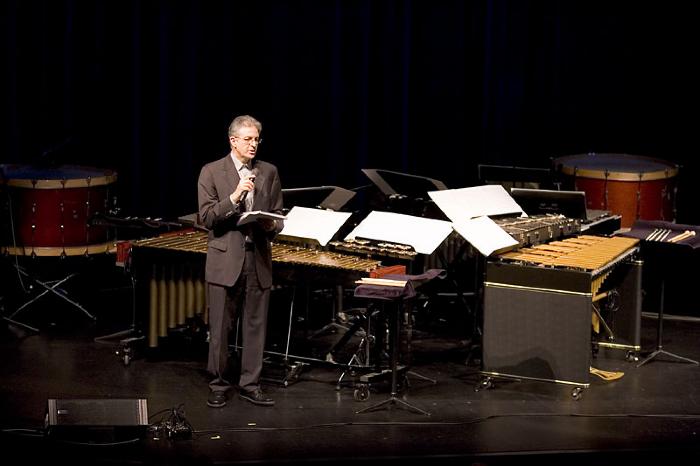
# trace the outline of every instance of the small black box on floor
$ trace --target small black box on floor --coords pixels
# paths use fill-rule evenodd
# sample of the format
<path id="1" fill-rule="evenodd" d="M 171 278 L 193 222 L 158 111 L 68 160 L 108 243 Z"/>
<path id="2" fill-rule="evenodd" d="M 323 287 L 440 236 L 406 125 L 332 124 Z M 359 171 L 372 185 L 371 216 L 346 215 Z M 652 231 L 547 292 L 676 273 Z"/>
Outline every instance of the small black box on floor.
<path id="1" fill-rule="evenodd" d="M 148 425 L 147 399 L 48 399 L 46 422 L 46 427 L 48 435 L 68 440 L 90 442 L 105 442 L 138 439 L 145 435 Z"/>

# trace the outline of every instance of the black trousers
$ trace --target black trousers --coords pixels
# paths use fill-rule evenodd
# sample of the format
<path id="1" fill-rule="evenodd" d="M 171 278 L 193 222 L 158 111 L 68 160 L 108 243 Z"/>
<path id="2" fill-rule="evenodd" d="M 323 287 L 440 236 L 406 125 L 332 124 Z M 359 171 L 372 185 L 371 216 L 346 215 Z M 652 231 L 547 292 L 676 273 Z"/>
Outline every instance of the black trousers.
<path id="1" fill-rule="evenodd" d="M 241 369 L 238 384 L 242 390 L 251 391 L 259 388 L 259 381 L 262 370 L 263 354 L 266 338 L 270 290 L 261 288 L 257 277 L 255 263 L 255 251 L 246 251 L 243 270 L 237 282 L 231 288 L 208 283 L 209 311 L 209 343 L 208 370 L 215 376 L 209 385 L 212 391 L 227 391 L 233 384 L 225 378 L 229 362 L 229 340 L 231 332 L 240 313 L 242 341 Z"/>

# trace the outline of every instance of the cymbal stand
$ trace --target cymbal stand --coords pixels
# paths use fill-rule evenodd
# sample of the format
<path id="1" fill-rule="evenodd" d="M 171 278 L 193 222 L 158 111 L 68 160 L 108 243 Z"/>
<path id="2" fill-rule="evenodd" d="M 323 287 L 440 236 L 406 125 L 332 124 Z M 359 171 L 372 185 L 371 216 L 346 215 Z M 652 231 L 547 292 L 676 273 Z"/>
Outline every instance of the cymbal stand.
<path id="1" fill-rule="evenodd" d="M 661 354 L 666 355 L 681 361 L 698 365 L 698 361 L 693 360 L 667 351 L 663 349 L 663 328 L 664 306 L 665 280 L 661 280 L 660 296 L 660 300 L 658 316 L 657 333 L 657 346 L 655 351 L 654 351 L 636 366 L 639 367 L 651 361 Z"/>

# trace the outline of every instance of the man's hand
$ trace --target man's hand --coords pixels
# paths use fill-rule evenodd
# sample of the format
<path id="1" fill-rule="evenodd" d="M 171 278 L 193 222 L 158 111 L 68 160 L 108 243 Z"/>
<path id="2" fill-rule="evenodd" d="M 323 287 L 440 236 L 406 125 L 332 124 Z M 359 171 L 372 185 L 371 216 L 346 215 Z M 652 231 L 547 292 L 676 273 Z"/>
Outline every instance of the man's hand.
<path id="1" fill-rule="evenodd" d="M 235 202 L 240 202 L 243 197 L 244 199 L 246 193 L 254 189 L 254 182 L 255 178 L 254 174 L 249 176 L 241 179 L 238 184 L 232 196 Z"/>

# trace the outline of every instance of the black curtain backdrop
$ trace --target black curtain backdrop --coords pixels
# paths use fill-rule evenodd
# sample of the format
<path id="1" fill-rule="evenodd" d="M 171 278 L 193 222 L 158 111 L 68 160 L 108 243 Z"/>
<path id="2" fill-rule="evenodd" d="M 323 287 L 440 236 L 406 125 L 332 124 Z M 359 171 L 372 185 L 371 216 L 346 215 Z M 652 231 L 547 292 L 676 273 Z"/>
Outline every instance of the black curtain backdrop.
<path id="1" fill-rule="evenodd" d="M 6 117 L 2 126 L 0 156 L 3 163 L 81 164 L 118 170 L 119 203 L 125 214 L 170 218 L 196 211 L 196 182 L 201 165 L 228 152 L 227 127 L 234 115 L 248 113 L 262 120 L 264 141 L 258 156 L 279 166 L 284 188 L 335 184 L 349 189 L 368 184 L 361 168 L 380 168 L 437 178 L 452 188 L 476 185 L 478 163 L 548 168 L 555 157 L 592 151 L 634 154 L 664 159 L 681 164 L 678 222 L 699 223 L 694 187 L 697 170 L 695 132 L 698 97 L 697 49 L 699 30 L 689 2 L 445 0 L 420 1 L 324 0 L 312 1 L 156 0 L 5 0 L 2 4 L 2 110 Z"/>

